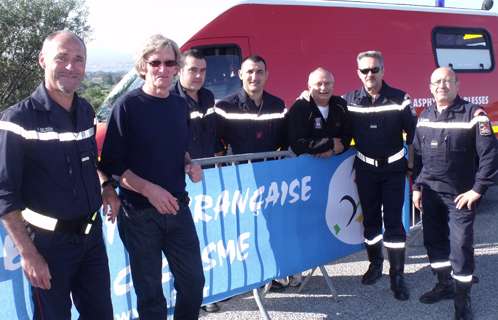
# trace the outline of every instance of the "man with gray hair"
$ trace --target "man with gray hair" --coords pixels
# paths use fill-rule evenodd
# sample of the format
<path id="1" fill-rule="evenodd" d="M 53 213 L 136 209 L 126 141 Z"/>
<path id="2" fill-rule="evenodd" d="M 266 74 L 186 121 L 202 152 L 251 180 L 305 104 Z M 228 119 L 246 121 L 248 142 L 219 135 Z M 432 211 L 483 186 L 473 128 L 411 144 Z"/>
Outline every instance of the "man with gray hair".
<path id="1" fill-rule="evenodd" d="M 94 111 L 90 104 L 75 93 L 85 74 L 86 60 L 86 46 L 80 37 L 68 31 L 58 31 L 48 36 L 39 55 L 39 64 L 44 69 L 45 77 L 44 81 L 31 96 L 6 110 L 0 116 L 0 218 L 21 256 L 24 273 L 31 286 L 33 305 L 33 319 L 70 319 L 73 301 L 81 319 L 110 320 L 114 318 L 111 298 L 108 260 L 102 233 L 102 220 L 98 211 L 102 204 L 105 215 L 110 204 L 109 219 L 113 221 L 119 210 L 119 198 L 111 186 L 103 186 L 102 197 L 100 183 L 108 179 L 97 171 L 97 146 L 95 138 Z"/>
<path id="2" fill-rule="evenodd" d="M 162 253 L 167 258 L 177 292 L 174 319 L 197 319 L 203 296 L 204 278 L 198 237 L 189 207 L 189 198 L 186 190 L 185 173 L 194 182 L 202 181 L 203 175 L 200 165 L 193 164 L 187 151 L 189 123 L 188 108 L 186 100 L 169 92 L 170 86 L 178 70 L 180 51 L 175 42 L 159 34 L 148 38 L 136 52 L 134 60 L 137 72 L 145 82 L 143 86 L 127 93 L 117 100 L 108 119 L 107 131 L 102 150 L 101 169 L 119 183 L 122 209 L 118 217 L 118 225 L 120 236 L 130 256 L 130 264 L 134 287 L 137 295 L 137 309 L 141 320 L 167 319 L 167 306 L 162 287 Z"/>
<path id="3" fill-rule="evenodd" d="M 370 262 L 369 270 L 362 276 L 362 283 L 368 285 L 375 283 L 382 276 L 383 256 L 382 239 L 387 250 L 390 264 L 391 289 L 396 299 L 407 300 L 410 296 L 404 280 L 405 247 L 406 235 L 402 221 L 402 209 L 404 201 L 405 177 L 409 178 L 413 169 L 413 151 L 412 146 L 417 120 L 409 95 L 403 91 L 390 87 L 383 79 L 385 70 L 382 54 L 377 51 L 367 51 L 359 54 L 357 59 L 358 65 L 357 73 L 364 85 L 358 90 L 350 92 L 343 96 L 347 102 L 353 128 L 353 136 L 356 145 L 357 153 L 354 163 L 358 191 L 364 217 L 363 221 L 367 255 Z M 403 130 L 406 134 L 409 158 L 407 162 L 403 142 Z"/>
<path id="4" fill-rule="evenodd" d="M 299 99 L 294 103 L 289 112 L 289 143 L 292 151 L 298 155 L 303 154 L 314 154 L 316 158 L 327 158 L 334 154 L 339 154 L 345 151 L 349 148 L 352 137 L 352 132 L 349 115 L 346 102 L 343 98 L 337 96 L 333 96 L 334 87 L 335 83 L 332 74 L 327 70 L 323 68 L 318 68 L 310 74 L 308 82 L 308 87 L 310 94 L 310 100 Z"/>

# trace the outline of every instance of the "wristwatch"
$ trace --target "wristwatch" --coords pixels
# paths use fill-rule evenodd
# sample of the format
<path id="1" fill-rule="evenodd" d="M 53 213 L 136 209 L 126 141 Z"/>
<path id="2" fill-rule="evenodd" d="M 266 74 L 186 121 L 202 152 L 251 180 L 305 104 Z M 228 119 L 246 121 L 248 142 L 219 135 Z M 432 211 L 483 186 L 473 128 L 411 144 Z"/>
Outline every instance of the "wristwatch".
<path id="1" fill-rule="evenodd" d="M 110 179 L 102 183 L 101 187 L 103 190 L 106 186 L 110 185 L 114 188 L 115 188 L 119 187 L 119 183 L 115 179 L 111 178 Z"/>

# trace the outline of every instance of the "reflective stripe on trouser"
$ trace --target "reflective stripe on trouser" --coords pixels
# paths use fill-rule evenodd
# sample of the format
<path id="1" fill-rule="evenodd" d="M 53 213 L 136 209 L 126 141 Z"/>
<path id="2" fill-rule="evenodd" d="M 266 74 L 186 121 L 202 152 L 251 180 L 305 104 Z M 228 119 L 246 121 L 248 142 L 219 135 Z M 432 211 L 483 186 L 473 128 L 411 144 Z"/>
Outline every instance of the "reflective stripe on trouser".
<path id="1" fill-rule="evenodd" d="M 383 225 L 385 229 L 383 236 L 384 243 L 404 243 L 406 239 L 406 235 L 402 221 L 402 209 L 404 200 L 405 180 L 405 172 L 384 173 L 356 170 L 356 179 L 359 196 L 364 218 L 363 222 L 364 228 L 364 238 L 370 241 L 382 234 Z"/>
<path id="2" fill-rule="evenodd" d="M 424 244 L 426 248 L 431 266 L 450 262 L 456 279 L 460 281 L 464 281 L 473 277 L 474 269 L 473 228 L 477 209 L 474 202 L 470 211 L 466 206 L 460 210 L 456 209 L 455 195 L 444 194 L 440 194 L 427 188 L 423 188 L 422 193 L 423 219 L 423 226 Z"/>

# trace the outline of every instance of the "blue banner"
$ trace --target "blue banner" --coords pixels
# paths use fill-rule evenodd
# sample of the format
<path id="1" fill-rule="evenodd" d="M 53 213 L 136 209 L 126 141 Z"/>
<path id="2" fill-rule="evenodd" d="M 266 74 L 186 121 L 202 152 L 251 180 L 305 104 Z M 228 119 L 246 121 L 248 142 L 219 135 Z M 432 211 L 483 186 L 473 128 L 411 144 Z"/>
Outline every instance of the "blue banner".
<path id="1" fill-rule="evenodd" d="M 187 189 L 191 198 L 190 206 L 199 237 L 206 282 L 204 290 L 205 304 L 217 301 L 258 287 L 273 279 L 285 277 L 343 257 L 364 248 L 363 227 L 363 215 L 355 184 L 355 172 L 352 168 L 355 152 L 351 150 L 344 154 L 326 159 L 315 159 L 311 156 L 210 169 L 204 171 L 204 180 L 198 184 L 188 183 Z M 31 319 L 32 307 L 29 286 L 23 274 L 18 253 L 4 229 L 0 228 L 2 256 L 0 260 L 0 319 Z M 112 298 L 116 320 L 137 319 L 136 298 L 130 272 L 128 256 L 120 240 L 116 225 L 104 222 L 104 234 L 110 262 Z M 176 298 L 176 294 L 166 258 L 163 259 L 163 283 L 164 293 L 168 301 L 168 314 L 172 315 Z M 404 222 L 408 222 L 409 209 L 405 203 Z M 73 319 L 77 319 L 78 312 L 73 308 Z"/>

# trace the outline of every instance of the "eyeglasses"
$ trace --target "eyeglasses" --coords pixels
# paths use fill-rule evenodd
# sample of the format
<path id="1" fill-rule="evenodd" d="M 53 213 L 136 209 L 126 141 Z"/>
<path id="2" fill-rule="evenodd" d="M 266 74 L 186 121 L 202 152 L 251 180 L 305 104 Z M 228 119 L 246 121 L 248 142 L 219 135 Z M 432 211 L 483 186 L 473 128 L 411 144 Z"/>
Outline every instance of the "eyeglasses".
<path id="1" fill-rule="evenodd" d="M 334 82 L 330 82 L 326 81 L 327 82 L 319 82 L 311 85 L 317 88 L 321 88 L 323 86 L 328 87 L 332 87 L 334 84 Z"/>
<path id="2" fill-rule="evenodd" d="M 152 61 L 146 61 L 150 66 L 155 68 L 161 66 L 163 62 L 165 66 L 168 67 L 172 67 L 177 66 L 177 64 L 176 60 L 168 60 L 162 61 L 158 60 L 154 60 Z"/>
<path id="3" fill-rule="evenodd" d="M 374 74 L 378 73 L 381 69 L 383 69 L 382 65 L 381 67 L 377 67 L 364 69 L 359 69 L 359 70 L 362 74 L 366 75 L 370 72 L 372 72 Z"/>
<path id="4" fill-rule="evenodd" d="M 431 83 L 431 85 L 436 86 L 441 86 L 439 85 L 443 84 L 447 86 L 448 86 L 452 83 L 456 83 L 457 81 L 458 80 L 448 79 L 440 79 Z"/>

